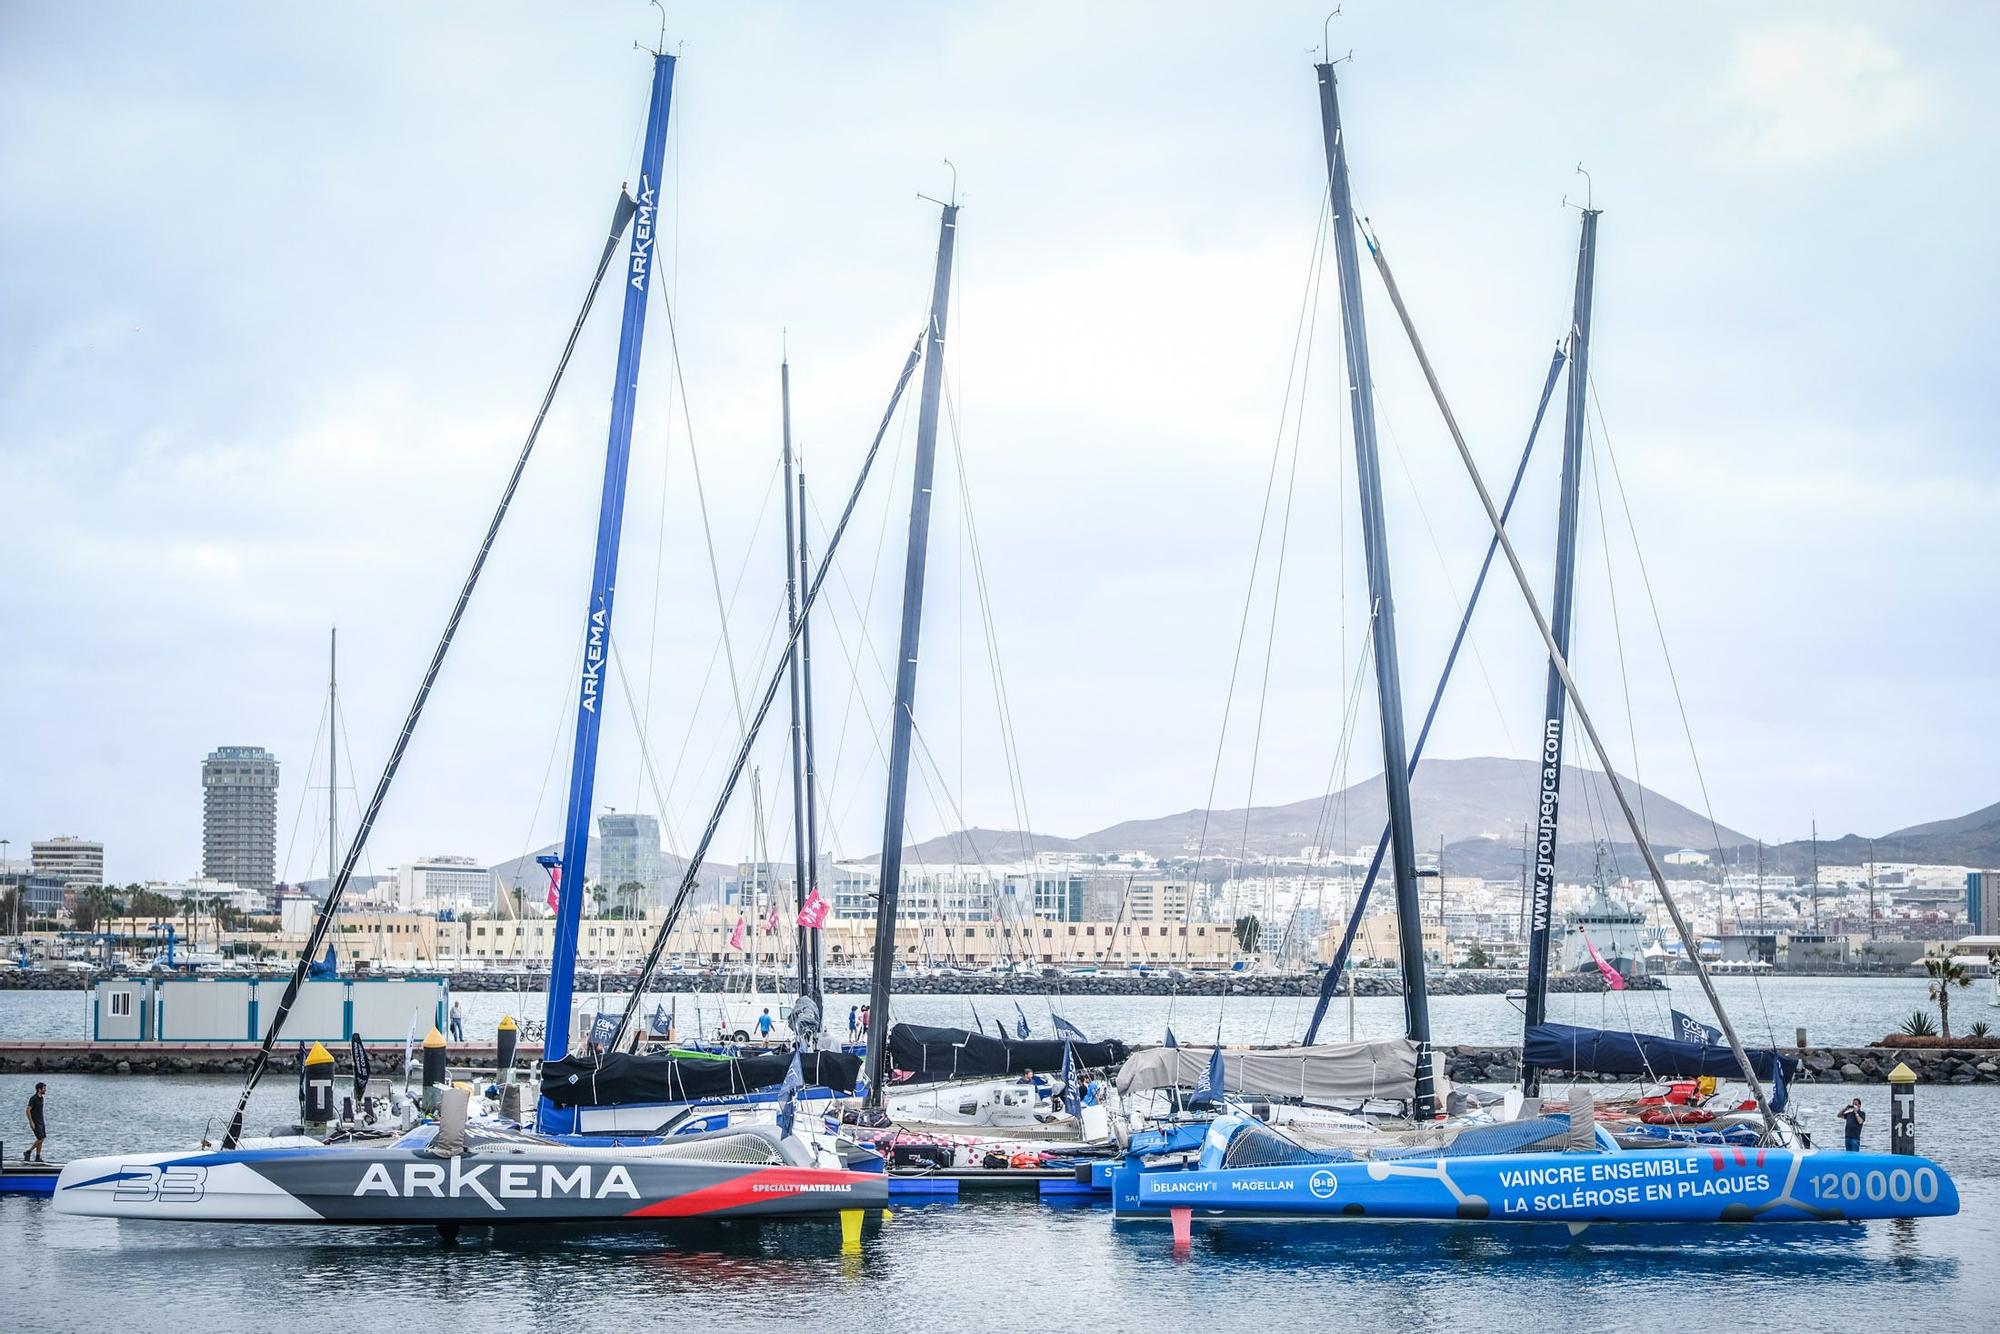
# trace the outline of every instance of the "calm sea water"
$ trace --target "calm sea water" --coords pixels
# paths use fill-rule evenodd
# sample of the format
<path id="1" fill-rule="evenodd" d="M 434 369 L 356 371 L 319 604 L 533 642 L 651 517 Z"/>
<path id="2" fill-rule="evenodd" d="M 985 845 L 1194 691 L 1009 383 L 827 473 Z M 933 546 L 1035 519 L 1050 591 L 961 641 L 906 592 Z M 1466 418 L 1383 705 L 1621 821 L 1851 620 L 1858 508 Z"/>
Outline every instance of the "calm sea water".
<path id="1" fill-rule="evenodd" d="M 843 1255 L 831 1221 L 698 1231 L 518 1231 L 473 1234 L 449 1252 L 425 1232 L 120 1223 L 55 1216 L 43 1201 L 0 1197 L 0 1253 L 7 1257 L 6 1329 L 261 1330 L 300 1325 L 434 1330 L 658 1325 L 726 1330 L 775 1326 L 909 1331 L 1258 1329 L 1287 1326 L 1399 1331 L 1650 1325 L 1818 1330 L 1991 1327 L 1991 1280 L 2000 1248 L 2000 1089 L 1923 1088 L 1920 1146 L 1955 1175 L 1964 1206 L 1958 1218 L 1790 1231 L 1627 1229 L 1545 1234 L 1452 1227 L 1278 1226 L 1198 1232 L 1190 1255 L 1175 1260 L 1163 1228 L 1115 1226 L 1100 1207 L 1051 1208 L 1024 1196 L 901 1208 L 852 1255 Z M 55 1154 L 186 1146 L 230 1107 L 235 1084 L 215 1077 L 54 1077 L 49 1114 Z M 1817 1042 L 1876 1037 L 1922 998 L 1917 983 L 1802 979 L 1762 984 L 1774 1034 L 1805 1022 Z M 1059 1009 L 1089 1033 L 1152 1039 L 1168 1019 L 1165 1000 L 1105 998 L 1064 1002 Z M 74 1036 L 81 1005 L 75 996 L 0 994 L 0 1036 Z M 1516 1022 L 1499 998 L 1439 1000 L 1439 1037 L 1499 1042 Z M 1220 1013 L 1230 1039 L 1292 1036 L 1304 1003 L 1236 1000 Z M 966 1023 L 963 998 L 903 998 L 897 1013 L 917 1021 Z M 1797 1102 L 1823 1130 L 1853 1088 L 1805 1085 Z M 277 1124 L 294 1111 L 289 1077 L 261 1089 L 251 1126 Z M 1752 1040 L 1763 1040 L 1761 1006 L 1746 979 L 1728 979 L 1729 1001 Z M 1176 1031 L 1206 1036 L 1218 1017 L 1214 1000 L 1175 1005 Z M 10 1141 L 30 1081 L 0 1077 L 0 1127 Z M 1397 1002 L 1361 1002 L 1356 1026 L 1363 1035 L 1395 1031 Z M 1558 998 L 1558 1018 L 1617 1022 L 1597 998 Z M 470 1024 L 485 1030 L 514 1001 L 467 996 Z M 1873 1113 L 1870 1148 L 1886 1137 L 1886 1091 L 1861 1090 Z M 1023 1001 L 1032 1023 L 1046 1032 L 1047 1004 Z M 979 1001 L 983 1019 L 1006 1005 Z M 1968 1003 L 1966 1020 L 1991 1011 Z"/>
<path id="2" fill-rule="evenodd" d="M 1912 1009 L 1927 1007 L 1924 979 L 1723 977 L 1716 985 L 1747 1044 L 1792 1046 L 1795 1028 L 1805 1026 L 1814 1045 L 1866 1044 L 1892 1031 Z M 1168 1024 L 1186 1041 L 1210 1041 L 1218 1030 L 1227 1043 L 1276 1043 L 1300 1039 L 1314 1003 L 1310 997 L 1021 997 L 1018 1001 L 1037 1036 L 1051 1035 L 1050 1015 L 1057 1012 L 1091 1036 L 1159 1042 Z M 1711 1011 L 1694 978 L 1675 977 L 1670 991 L 1551 995 L 1550 1018 L 1558 1022 L 1666 1033 L 1670 1007 L 1708 1021 Z M 0 1041 L 83 1037 L 88 1035 L 88 992 L 0 992 Z M 1434 996 L 1431 1001 L 1433 1033 L 1441 1043 L 1518 1044 L 1521 1017 L 1502 996 Z M 895 1018 L 921 1024 L 991 1027 L 997 1018 L 1013 1029 L 1015 999 L 1005 997 L 899 996 L 894 1001 Z M 542 1018 L 545 998 L 539 992 L 462 994 L 468 1037 L 489 1041 L 502 1014 Z M 1353 1028 L 1359 1038 L 1396 1036 L 1404 1029 L 1400 997 L 1357 998 Z M 1984 1017 L 2000 1028 L 2000 1010 L 1989 1005 L 1990 985 L 1982 979 L 1954 997 L 1954 1030 Z M 696 1011 L 717 1015 L 715 998 L 665 994 L 645 998 L 646 1011 L 660 1003 L 678 1011 L 684 1028 Z M 1329 1040 L 1344 1040 L 1348 1033 L 1348 1001 L 1336 997 L 1322 1031 Z M 837 1028 L 860 995 L 829 995 L 827 1011 Z M 591 999 L 587 977 L 579 980 L 579 1000 Z"/>

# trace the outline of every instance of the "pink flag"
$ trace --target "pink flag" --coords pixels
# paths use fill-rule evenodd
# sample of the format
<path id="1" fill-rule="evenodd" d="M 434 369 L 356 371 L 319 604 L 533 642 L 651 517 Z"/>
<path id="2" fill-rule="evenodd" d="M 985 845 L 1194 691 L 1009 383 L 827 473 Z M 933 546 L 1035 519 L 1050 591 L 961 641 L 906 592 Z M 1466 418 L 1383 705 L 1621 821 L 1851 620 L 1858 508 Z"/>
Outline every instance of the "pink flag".
<path id="1" fill-rule="evenodd" d="M 797 924 L 812 929 L 820 929 L 824 925 L 829 913 L 829 906 L 815 886 L 810 889 L 806 900 L 801 907 L 797 916 Z"/>
<path id="2" fill-rule="evenodd" d="M 550 883 L 546 901 L 550 912 L 558 911 L 560 902 L 559 889 L 560 866 L 549 866 L 549 873 Z"/>
<path id="3" fill-rule="evenodd" d="M 743 949 L 745 937 L 745 923 L 744 918 L 740 915 L 729 940 L 729 947 L 739 951 Z"/>
<path id="4" fill-rule="evenodd" d="M 1604 978 L 1609 988 L 1614 991 L 1626 990 L 1627 984 L 1621 974 L 1603 958 L 1597 948 L 1586 933 L 1582 933 L 1591 958 Z"/>
<path id="5" fill-rule="evenodd" d="M 773 902 L 764 925 L 765 934 L 774 934 L 778 931 L 781 920 L 781 916 L 777 903 Z"/>

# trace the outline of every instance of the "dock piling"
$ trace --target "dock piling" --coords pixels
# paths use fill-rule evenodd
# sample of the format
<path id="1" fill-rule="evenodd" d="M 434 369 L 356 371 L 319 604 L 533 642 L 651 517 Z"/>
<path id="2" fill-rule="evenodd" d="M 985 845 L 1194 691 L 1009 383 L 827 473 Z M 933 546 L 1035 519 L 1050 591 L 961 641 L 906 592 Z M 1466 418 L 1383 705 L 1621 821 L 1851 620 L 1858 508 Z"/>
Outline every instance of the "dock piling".
<path id="1" fill-rule="evenodd" d="M 1915 1102 L 1916 1074 L 1905 1064 L 1900 1061 L 1887 1077 L 1890 1088 L 1891 1113 L 1890 1122 L 1890 1149 L 1893 1154 L 1916 1155 L 1916 1111 Z"/>
<path id="2" fill-rule="evenodd" d="M 334 1092 L 335 1059 L 323 1044 L 314 1042 L 304 1061 L 303 1100 L 301 1110 L 301 1126 L 305 1134 L 323 1136 L 329 1133 L 335 1115 Z"/>

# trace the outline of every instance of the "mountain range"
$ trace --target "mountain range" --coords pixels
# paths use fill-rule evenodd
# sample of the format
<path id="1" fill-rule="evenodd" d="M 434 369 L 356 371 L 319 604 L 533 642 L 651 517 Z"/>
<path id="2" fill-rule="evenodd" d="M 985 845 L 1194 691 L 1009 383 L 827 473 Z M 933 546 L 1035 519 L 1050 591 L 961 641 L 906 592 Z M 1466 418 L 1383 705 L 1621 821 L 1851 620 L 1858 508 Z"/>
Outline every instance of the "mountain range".
<path id="1" fill-rule="evenodd" d="M 1152 818 L 1129 820 L 1074 837 L 977 828 L 926 840 L 906 850 L 906 858 L 930 862 L 1018 860 L 1029 852 L 1094 855 L 1136 851 L 1167 859 L 1202 859 L 1220 871 L 1245 857 L 1299 858 L 1309 846 L 1349 851 L 1375 845 L 1388 816 L 1380 775 L 1372 775 L 1332 795 L 1275 805 L 1205 811 L 1198 808 Z M 1426 760 L 1412 781 L 1414 840 L 1425 851 L 1444 845 L 1448 872 L 1500 876 L 1519 874 L 1524 826 L 1534 815 L 1541 768 L 1534 761 L 1485 757 Z M 1600 839 L 1613 859 L 1636 856 L 1636 847 L 1602 773 L 1564 766 L 1559 866 L 1565 875 L 1588 873 Z M 1883 860 L 2000 866 L 2000 803 L 1963 816 L 1920 824 L 1875 837 L 1876 854 Z M 1656 852 L 1690 848 L 1746 866 L 1756 858 L 1756 839 L 1621 775 Z M 1804 840 L 1765 845 L 1763 855 L 1768 870 L 1804 874 L 1812 862 L 1812 843 Z M 1822 862 L 1855 864 L 1869 859 L 1867 836 L 1852 834 L 1820 840 L 1817 854 Z"/>

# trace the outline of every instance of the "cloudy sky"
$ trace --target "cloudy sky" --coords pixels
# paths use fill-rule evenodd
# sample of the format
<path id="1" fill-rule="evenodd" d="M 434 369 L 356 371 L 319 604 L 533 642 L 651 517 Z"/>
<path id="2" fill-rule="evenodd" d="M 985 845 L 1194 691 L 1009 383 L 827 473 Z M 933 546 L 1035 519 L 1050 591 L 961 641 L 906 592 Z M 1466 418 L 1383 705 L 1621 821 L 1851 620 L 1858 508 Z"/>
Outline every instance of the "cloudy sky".
<path id="1" fill-rule="evenodd" d="M 781 568 L 776 367 L 785 348 L 822 541 L 926 302 L 948 157 L 964 202 L 919 718 L 928 752 L 912 835 L 967 822 L 1073 833 L 1200 804 L 1306 798 L 1334 773 L 1366 625 L 1332 279 L 1314 281 L 1324 181 L 1312 66 L 1324 5 L 673 5 L 667 41 L 682 52 L 669 146 L 665 289 L 678 323 L 679 367 L 656 299 L 641 389 L 599 805 L 652 810 L 635 711 L 682 843 L 706 815 L 736 726 L 725 661 L 748 696 L 768 668 Z M 199 871 L 199 760 L 216 744 L 265 744 L 284 762 L 279 860 L 293 879 L 324 865 L 321 721 L 327 626 L 341 626 L 346 736 L 372 782 L 540 393 L 637 150 L 657 16 L 645 5 L 80 6 L 12 2 L 0 24 L 0 837 L 101 837 L 116 880 Z M 1570 302 L 1581 194 L 1604 209 L 1575 660 L 1585 697 L 1650 785 L 1698 805 L 1697 758 L 1719 819 L 1768 838 L 1886 829 L 1991 803 L 2000 706 L 1995 563 L 1993 175 L 2000 17 L 1974 6 L 1686 4 L 1642 15 L 1586 4 L 1361 4 L 1333 23 L 1359 210 L 1372 218 L 1488 476 L 1509 472 Z M 568 683 L 587 586 L 617 321 L 599 309 L 369 855 L 374 870 L 427 852 L 505 858 L 559 836 Z M 912 428 L 899 421 L 830 584 L 816 647 L 823 778 L 836 850 L 874 851 Z M 1373 275 L 1369 302 L 1404 664 L 1415 700 L 1426 696 L 1485 540 L 1483 521 Z M 1526 754 L 1540 714 L 1542 659 L 1517 596 L 1496 582 L 1433 743 L 1435 755 Z M 1559 410 L 1528 477 L 1516 533 L 1544 585 L 1552 547 Z M 789 848 L 777 729 L 761 750 L 775 847 Z M 1349 778 L 1378 767 L 1372 696 L 1355 709 Z M 734 858 L 751 842 L 747 802 L 717 848 Z M 991 678 L 1003 665 L 1014 767 Z M 1664 663 L 1661 631 L 1686 704 L 1692 750 Z"/>

